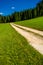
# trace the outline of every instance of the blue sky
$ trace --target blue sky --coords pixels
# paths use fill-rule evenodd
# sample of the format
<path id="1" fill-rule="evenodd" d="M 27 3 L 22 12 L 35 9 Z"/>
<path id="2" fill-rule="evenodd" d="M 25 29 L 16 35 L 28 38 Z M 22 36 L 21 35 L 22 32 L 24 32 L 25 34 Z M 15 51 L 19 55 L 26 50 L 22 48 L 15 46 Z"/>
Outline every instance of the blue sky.
<path id="1" fill-rule="evenodd" d="M 32 8 L 36 6 L 36 4 L 41 0 L 0 0 L 0 14 L 2 15 L 6 15 L 4 16 L 9 15 L 16 11 L 20 11 Z"/>

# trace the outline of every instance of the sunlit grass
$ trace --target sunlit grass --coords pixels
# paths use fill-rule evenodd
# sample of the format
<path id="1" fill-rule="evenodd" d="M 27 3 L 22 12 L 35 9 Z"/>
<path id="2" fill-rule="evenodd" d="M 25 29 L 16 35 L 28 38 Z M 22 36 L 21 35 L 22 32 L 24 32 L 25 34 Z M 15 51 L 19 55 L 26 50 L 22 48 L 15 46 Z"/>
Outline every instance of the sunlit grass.
<path id="1" fill-rule="evenodd" d="M 37 17 L 39 18 L 34 18 L 34 19 L 21 21 L 16 22 L 14 23 L 18 24 L 28 27 L 36 29 L 43 31 L 43 17 Z"/>
<path id="2" fill-rule="evenodd" d="M 11 24 L 0 24 L 0 65 L 43 65 L 43 56 L 39 53 L 33 48 L 29 45 L 25 38 L 23 37 L 14 30 L 10 25 Z"/>

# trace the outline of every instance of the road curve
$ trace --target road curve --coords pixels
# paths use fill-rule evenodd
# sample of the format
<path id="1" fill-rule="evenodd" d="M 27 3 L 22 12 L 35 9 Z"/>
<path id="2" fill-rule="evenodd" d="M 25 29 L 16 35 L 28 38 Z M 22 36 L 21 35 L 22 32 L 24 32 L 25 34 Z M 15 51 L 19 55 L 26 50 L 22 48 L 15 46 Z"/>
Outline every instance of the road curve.
<path id="1" fill-rule="evenodd" d="M 20 34 L 25 37 L 31 46 L 32 46 L 38 51 L 42 54 L 43 54 L 43 37 L 42 37 L 38 35 L 33 34 L 35 33 L 29 32 L 28 32 L 18 27 L 15 27 L 17 26 L 12 23 L 9 24 Z"/>

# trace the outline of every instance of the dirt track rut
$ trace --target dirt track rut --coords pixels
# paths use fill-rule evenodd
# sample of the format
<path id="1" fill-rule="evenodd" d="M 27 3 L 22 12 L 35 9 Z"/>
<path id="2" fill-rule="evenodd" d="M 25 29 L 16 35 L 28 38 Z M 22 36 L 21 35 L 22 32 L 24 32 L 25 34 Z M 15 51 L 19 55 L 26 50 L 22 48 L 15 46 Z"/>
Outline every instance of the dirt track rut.
<path id="1" fill-rule="evenodd" d="M 18 27 L 16 27 L 16 23 L 14 26 L 14 23 L 10 23 L 11 26 L 20 34 L 25 37 L 31 46 L 32 46 L 38 51 L 42 54 L 43 54 L 43 37 L 42 37 L 31 32 L 28 32 Z"/>

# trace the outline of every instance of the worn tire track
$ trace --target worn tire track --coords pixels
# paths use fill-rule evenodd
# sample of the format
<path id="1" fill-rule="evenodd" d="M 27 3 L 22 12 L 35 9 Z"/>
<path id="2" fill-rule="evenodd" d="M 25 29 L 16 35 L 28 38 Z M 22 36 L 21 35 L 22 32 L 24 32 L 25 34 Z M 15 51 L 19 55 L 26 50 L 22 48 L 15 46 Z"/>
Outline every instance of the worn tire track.
<path id="1" fill-rule="evenodd" d="M 20 34 L 25 37 L 31 46 L 32 46 L 38 51 L 42 54 L 43 54 L 43 37 L 42 37 L 38 35 L 33 34 L 35 33 L 24 31 L 26 30 L 20 29 L 23 27 L 19 28 L 19 25 L 17 28 L 16 23 L 14 26 L 14 23 L 10 23 L 11 26 Z M 42 35 L 43 35 L 43 34 L 42 33 Z"/>

